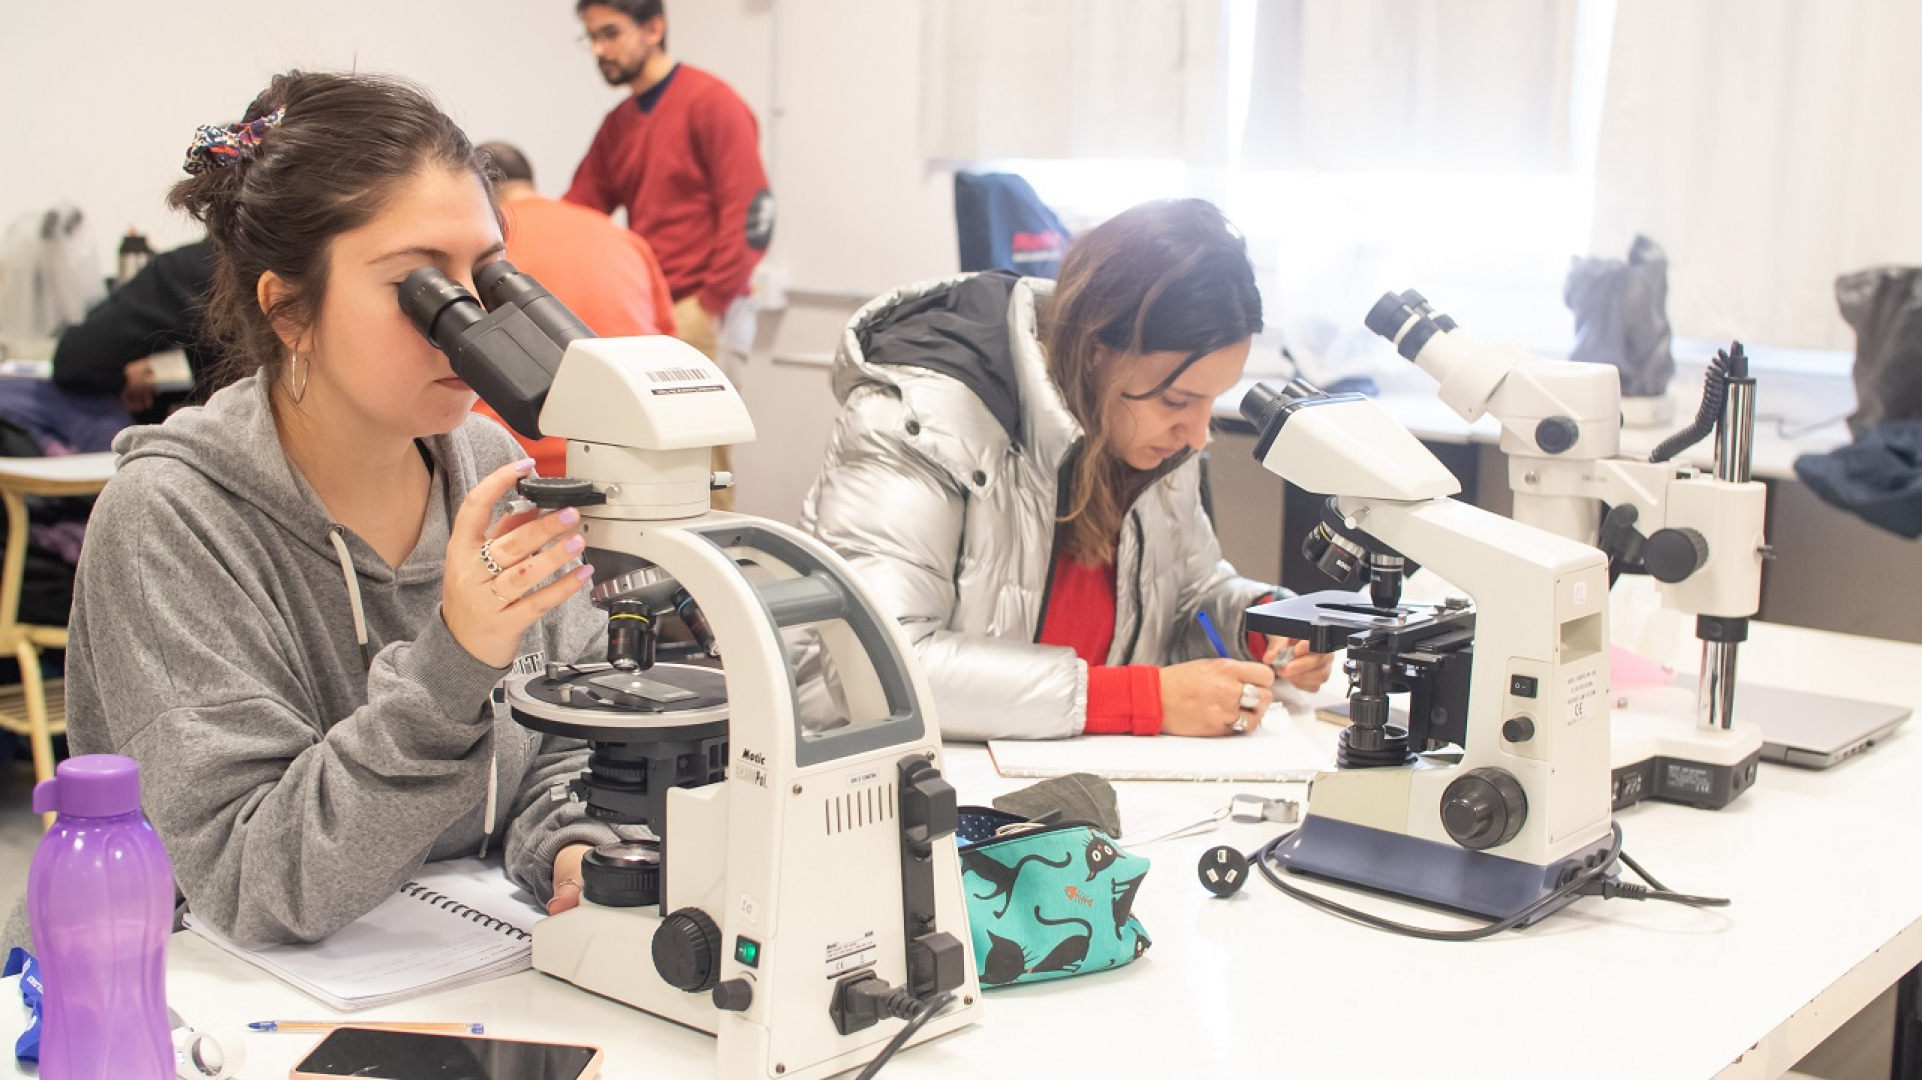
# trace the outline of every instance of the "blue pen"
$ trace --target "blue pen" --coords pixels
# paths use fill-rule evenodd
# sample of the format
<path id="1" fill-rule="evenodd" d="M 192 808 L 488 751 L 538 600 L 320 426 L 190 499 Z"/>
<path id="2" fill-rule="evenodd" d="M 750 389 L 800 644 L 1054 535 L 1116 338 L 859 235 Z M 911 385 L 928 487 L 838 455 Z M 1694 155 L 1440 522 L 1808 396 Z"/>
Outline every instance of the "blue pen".
<path id="1" fill-rule="evenodd" d="M 1230 658 L 1230 654 L 1207 612 L 1205 611 L 1197 611 L 1197 619 L 1219 657 L 1226 659 Z"/>

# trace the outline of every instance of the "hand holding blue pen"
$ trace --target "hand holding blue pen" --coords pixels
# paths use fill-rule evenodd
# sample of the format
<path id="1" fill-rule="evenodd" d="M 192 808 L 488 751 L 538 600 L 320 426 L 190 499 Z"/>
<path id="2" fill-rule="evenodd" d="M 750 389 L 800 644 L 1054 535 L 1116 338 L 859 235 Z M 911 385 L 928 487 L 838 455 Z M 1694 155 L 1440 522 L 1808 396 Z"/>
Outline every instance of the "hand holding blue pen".
<path id="1" fill-rule="evenodd" d="M 1228 729 L 1237 735 L 1249 731 L 1251 715 L 1255 722 L 1259 723 L 1259 709 L 1263 689 L 1252 683 L 1243 683 L 1238 713 Z M 1220 659 L 1233 660 L 1207 611 L 1197 611 L 1197 620 Z"/>

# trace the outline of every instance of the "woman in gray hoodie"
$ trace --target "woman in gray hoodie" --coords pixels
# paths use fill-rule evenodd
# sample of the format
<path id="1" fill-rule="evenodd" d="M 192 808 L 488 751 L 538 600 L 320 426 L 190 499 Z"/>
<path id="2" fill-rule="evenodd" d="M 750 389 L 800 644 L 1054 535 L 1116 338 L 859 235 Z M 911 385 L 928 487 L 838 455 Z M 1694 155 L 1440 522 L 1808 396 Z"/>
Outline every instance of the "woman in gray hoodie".
<path id="1" fill-rule="evenodd" d="M 549 792 L 584 767 L 586 747 L 521 729 L 489 701 L 499 679 L 549 658 L 572 661 L 604 646 L 605 624 L 586 599 L 575 512 L 496 518 L 496 505 L 533 466 L 502 428 L 470 413 L 474 395 L 399 309 L 396 286 L 410 271 L 433 265 L 463 284 L 504 249 L 492 187 L 464 134 L 416 88 L 373 76 L 291 73 L 276 78 L 237 125 L 202 128 L 171 201 L 206 224 L 216 253 L 208 320 L 227 356 L 247 372 L 202 406 L 119 437 L 119 472 L 98 501 L 82 560 L 72 617 L 66 702 L 73 751 L 126 753 L 142 765 L 145 810 L 166 842 L 180 890 L 197 917 L 246 945 L 321 939 L 380 904 L 424 862 L 500 849 L 511 876 L 554 909 L 571 905 L 580 854 L 616 834 Z"/>

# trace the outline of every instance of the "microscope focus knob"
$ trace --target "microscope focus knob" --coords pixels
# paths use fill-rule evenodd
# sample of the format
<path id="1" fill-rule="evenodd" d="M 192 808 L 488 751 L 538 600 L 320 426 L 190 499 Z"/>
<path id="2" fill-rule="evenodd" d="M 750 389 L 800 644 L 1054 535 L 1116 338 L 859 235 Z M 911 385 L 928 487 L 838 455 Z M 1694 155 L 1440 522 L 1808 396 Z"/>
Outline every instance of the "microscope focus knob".
<path id="1" fill-rule="evenodd" d="M 1491 767 L 1472 769 L 1448 785 L 1441 798 L 1441 818 L 1445 829 L 1456 842 L 1471 850 L 1482 850 L 1498 846 L 1511 840 L 1519 833 L 1527 815 L 1526 796 L 1518 781 L 1507 770 Z"/>
<path id="2" fill-rule="evenodd" d="M 1655 532 L 1645 543 L 1642 555 L 1644 565 L 1650 575 L 1662 583 L 1675 583 L 1685 580 L 1703 566 L 1708 557 L 1708 543 L 1701 533 L 1691 528 L 1665 528 Z"/>
<path id="3" fill-rule="evenodd" d="M 670 985 L 687 993 L 699 993 L 712 990 L 717 980 L 721 933 L 714 920 L 701 909 L 690 907 L 677 910 L 663 919 L 652 940 L 652 955 L 657 972 Z"/>
<path id="4" fill-rule="evenodd" d="M 1558 415 L 1545 418 L 1538 422 L 1535 432 L 1535 440 L 1538 447 L 1546 453 L 1559 454 L 1571 449 L 1579 439 L 1579 425 L 1570 417 Z"/>

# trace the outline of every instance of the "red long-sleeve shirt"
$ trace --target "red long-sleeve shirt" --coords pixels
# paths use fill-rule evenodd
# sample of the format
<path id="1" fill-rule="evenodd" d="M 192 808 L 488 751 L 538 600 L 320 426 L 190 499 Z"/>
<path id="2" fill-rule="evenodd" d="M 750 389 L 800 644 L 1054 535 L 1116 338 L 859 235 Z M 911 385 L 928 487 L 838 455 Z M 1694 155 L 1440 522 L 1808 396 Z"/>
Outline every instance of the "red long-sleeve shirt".
<path id="1" fill-rule="evenodd" d="M 658 85 L 621 103 L 606 116 L 576 174 L 565 200 L 608 213 L 618 206 L 625 208 L 629 227 L 651 245 L 676 301 L 695 295 L 708 312 L 721 315 L 733 300 L 747 293 L 749 278 L 771 237 L 772 209 L 767 177 L 758 152 L 758 130 L 752 111 L 732 89 L 713 75 L 680 63 Z"/>
<path id="2" fill-rule="evenodd" d="M 1077 562 L 1056 552 L 1039 643 L 1069 646 L 1089 665 L 1085 734 L 1159 734 L 1162 718 L 1158 667 L 1151 665 L 1105 666 L 1105 661 L 1113 641 L 1116 612 L 1116 569 L 1112 563 L 1100 566 Z"/>
<path id="3" fill-rule="evenodd" d="M 1057 551 L 1054 560 L 1039 643 L 1071 647 L 1089 666 L 1085 734 L 1159 735 L 1163 719 L 1160 695 L 1160 669 L 1152 665 L 1107 666 L 1104 662 L 1112 646 L 1116 614 L 1116 569 L 1112 563 L 1100 566 L 1078 562 Z M 1251 655 L 1260 656 L 1266 643 L 1264 636 L 1249 632 L 1246 643 Z"/>

